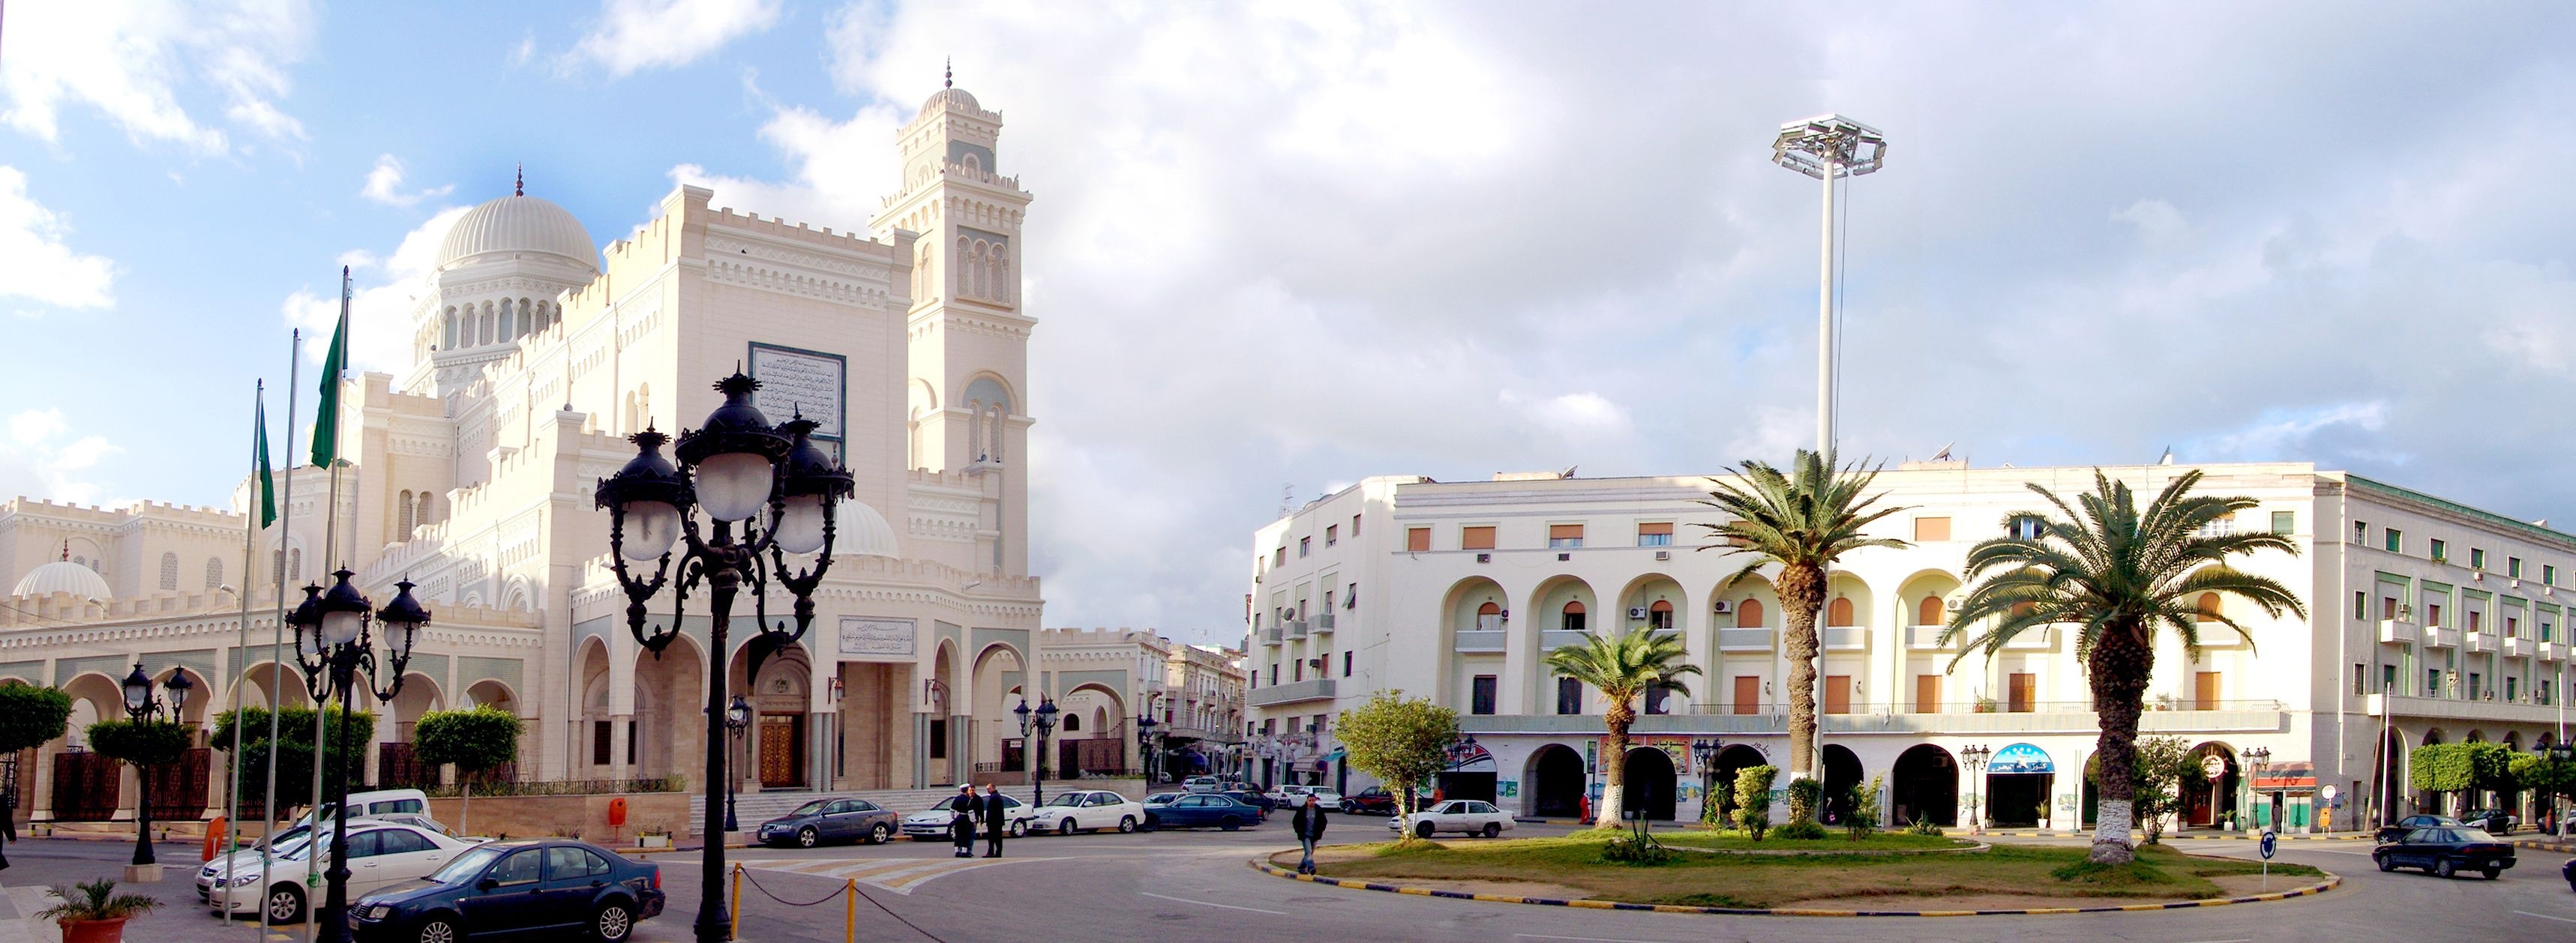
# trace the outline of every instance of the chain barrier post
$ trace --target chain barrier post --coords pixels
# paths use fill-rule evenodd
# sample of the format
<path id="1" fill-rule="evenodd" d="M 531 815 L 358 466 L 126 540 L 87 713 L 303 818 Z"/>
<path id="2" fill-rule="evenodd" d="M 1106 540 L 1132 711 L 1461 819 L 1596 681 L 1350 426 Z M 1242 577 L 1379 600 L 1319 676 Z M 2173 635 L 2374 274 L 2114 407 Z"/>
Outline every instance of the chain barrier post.
<path id="1" fill-rule="evenodd" d="M 740 893 L 743 876 L 743 866 L 737 862 L 734 866 L 728 936 L 729 939 L 739 939 L 739 919 L 741 914 Z"/>
<path id="2" fill-rule="evenodd" d="M 855 879 L 845 879 L 846 904 L 845 927 L 845 943 L 855 943 L 855 922 L 856 904 L 858 896 Z"/>

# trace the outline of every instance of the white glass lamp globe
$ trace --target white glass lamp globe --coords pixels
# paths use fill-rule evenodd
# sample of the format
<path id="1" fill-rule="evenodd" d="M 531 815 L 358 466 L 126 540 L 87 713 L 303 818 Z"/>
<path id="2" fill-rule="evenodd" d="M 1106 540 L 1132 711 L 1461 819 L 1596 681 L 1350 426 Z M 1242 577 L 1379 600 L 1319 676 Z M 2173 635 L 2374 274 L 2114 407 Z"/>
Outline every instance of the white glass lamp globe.
<path id="1" fill-rule="evenodd" d="M 773 465 L 769 459 L 757 453 L 735 452 L 710 456 L 696 468 L 696 491 L 701 505 L 711 517 L 719 521 L 736 522 L 750 519 L 762 509 L 771 493 L 773 482 Z"/>
<path id="2" fill-rule="evenodd" d="M 785 499 L 783 512 L 776 522 L 774 534 L 777 545 L 785 553 L 798 555 L 811 554 L 821 549 L 824 543 L 824 497 L 820 495 L 795 495 Z"/>
<path id="3" fill-rule="evenodd" d="M 649 561 L 659 559 L 673 547 L 678 537 L 681 521 L 678 509 L 668 502 L 640 500 L 627 502 L 624 506 L 626 532 L 621 541 L 621 554 L 629 561 Z"/>
<path id="4" fill-rule="evenodd" d="M 354 643 L 358 638 L 364 619 L 362 614 L 357 612 L 330 612 L 323 615 L 320 633 L 324 643 L 333 647 Z"/>

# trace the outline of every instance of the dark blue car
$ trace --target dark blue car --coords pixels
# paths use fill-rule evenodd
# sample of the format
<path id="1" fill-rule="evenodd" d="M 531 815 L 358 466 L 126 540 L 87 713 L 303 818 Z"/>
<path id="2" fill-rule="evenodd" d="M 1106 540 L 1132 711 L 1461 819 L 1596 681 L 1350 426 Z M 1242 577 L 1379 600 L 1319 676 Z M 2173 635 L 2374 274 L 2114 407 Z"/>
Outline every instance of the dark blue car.
<path id="1" fill-rule="evenodd" d="M 1175 828 L 1214 827 L 1229 831 L 1262 822 L 1263 810 L 1222 794 L 1194 794 L 1183 795 L 1166 804 L 1147 806 L 1148 828 Z"/>
<path id="2" fill-rule="evenodd" d="M 626 859 L 614 852 L 575 840 L 548 839 L 483 844 L 463 852 L 428 878 L 371 892 L 350 906 L 351 925 L 361 943 L 451 943 L 567 931 L 614 943 L 629 938 L 637 922 L 660 914 L 665 905 L 658 865 Z"/>

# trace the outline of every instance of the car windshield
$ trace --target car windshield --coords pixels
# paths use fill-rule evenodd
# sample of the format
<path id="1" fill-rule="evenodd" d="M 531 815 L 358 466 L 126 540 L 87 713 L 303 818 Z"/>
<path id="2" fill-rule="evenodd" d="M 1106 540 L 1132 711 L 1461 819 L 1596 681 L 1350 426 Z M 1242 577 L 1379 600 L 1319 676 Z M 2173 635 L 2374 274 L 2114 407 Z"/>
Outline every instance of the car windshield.
<path id="1" fill-rule="evenodd" d="M 1047 807 L 1078 806 L 1083 804 L 1087 797 L 1083 794 L 1075 793 L 1066 793 L 1055 796 L 1043 804 Z"/>
<path id="2" fill-rule="evenodd" d="M 821 815 L 832 800 L 815 800 L 798 807 L 789 813 L 787 817 L 799 817 Z"/>
<path id="3" fill-rule="evenodd" d="M 427 877 L 429 881 L 441 884 L 460 883 L 479 874 L 490 864 L 507 850 L 486 845 L 467 850 Z"/>

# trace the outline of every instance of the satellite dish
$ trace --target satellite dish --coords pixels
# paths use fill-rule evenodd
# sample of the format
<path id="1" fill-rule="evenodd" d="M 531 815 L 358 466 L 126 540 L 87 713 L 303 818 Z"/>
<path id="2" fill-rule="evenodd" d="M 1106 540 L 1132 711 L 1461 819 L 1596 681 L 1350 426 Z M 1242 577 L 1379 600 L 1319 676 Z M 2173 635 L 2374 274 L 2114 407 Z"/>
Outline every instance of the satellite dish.
<path id="1" fill-rule="evenodd" d="M 1947 461 L 1951 459 L 1952 448 L 1956 445 L 1954 440 L 1943 445 L 1931 456 L 1930 461 Z"/>

